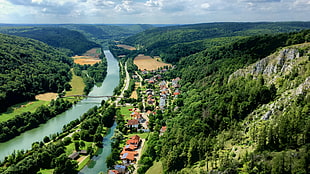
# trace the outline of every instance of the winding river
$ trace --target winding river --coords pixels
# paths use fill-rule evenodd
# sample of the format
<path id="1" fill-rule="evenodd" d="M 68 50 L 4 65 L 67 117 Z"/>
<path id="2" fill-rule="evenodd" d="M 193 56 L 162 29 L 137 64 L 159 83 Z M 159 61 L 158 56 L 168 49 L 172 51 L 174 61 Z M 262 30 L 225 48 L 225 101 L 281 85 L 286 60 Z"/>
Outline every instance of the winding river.
<path id="1" fill-rule="evenodd" d="M 11 140 L 4 143 L 0 143 L 0 160 L 3 160 L 5 156 L 12 154 L 14 150 L 24 150 L 31 149 L 32 143 L 38 141 L 42 141 L 44 136 L 47 136 L 59 132 L 61 132 L 64 125 L 69 123 L 69 122 L 78 118 L 84 113 L 94 106 L 100 106 L 101 101 L 108 98 L 86 98 L 79 102 L 70 109 L 54 118 L 50 119 L 47 123 L 41 125 L 37 128 L 28 131 Z M 108 67 L 107 71 L 107 75 L 104 81 L 100 87 L 95 86 L 89 94 L 91 96 L 112 96 L 114 88 L 119 85 L 119 68 L 118 61 L 114 57 L 109 50 L 105 50 L 104 53 L 107 59 Z M 108 134 L 104 139 L 104 144 L 105 148 L 103 148 L 100 154 L 94 160 L 92 167 L 84 169 L 87 173 L 93 173 L 98 174 L 97 170 L 106 172 L 106 167 L 105 158 L 110 154 L 111 150 L 110 143 L 110 139 L 113 134 L 116 124 L 110 130 Z M 89 170 L 94 167 L 94 170 Z"/>

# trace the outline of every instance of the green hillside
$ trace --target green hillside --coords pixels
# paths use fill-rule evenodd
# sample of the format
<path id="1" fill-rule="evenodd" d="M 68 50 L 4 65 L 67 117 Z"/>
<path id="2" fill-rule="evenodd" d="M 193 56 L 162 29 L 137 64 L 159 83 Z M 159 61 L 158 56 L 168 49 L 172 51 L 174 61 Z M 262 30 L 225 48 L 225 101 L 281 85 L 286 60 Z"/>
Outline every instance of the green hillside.
<path id="1" fill-rule="evenodd" d="M 0 34 L 0 92 L 0 113 L 6 110 L 8 106 L 18 103 L 30 100 L 34 100 L 36 94 L 47 92 L 62 92 L 66 83 L 70 80 L 71 76 L 70 71 L 70 67 L 74 62 L 64 54 L 49 46 L 41 42 L 35 40 L 14 36 Z"/>
<path id="2" fill-rule="evenodd" d="M 143 154 L 140 164 L 144 166 L 137 173 L 145 173 L 150 159 L 162 162 L 165 173 L 298 173 L 309 173 L 310 155 L 310 109 L 309 79 L 310 75 L 310 29 L 296 33 L 287 33 L 249 37 L 221 47 L 207 49 L 199 53 L 182 58 L 170 75 L 181 77 L 182 93 L 174 104 L 165 110 L 162 119 L 154 121 L 161 126 L 167 125 L 167 131 L 162 137 L 154 133 L 149 139 L 147 153 Z"/>
<path id="3" fill-rule="evenodd" d="M 99 25 L 86 25 L 88 24 L 80 25 L 76 24 L 74 25 L 59 25 L 62 27 L 67 28 L 71 30 L 75 30 L 80 32 L 82 33 L 89 39 L 96 42 L 96 43 L 100 43 L 103 47 L 108 47 L 108 44 L 112 41 L 117 41 L 128 37 L 136 34 L 145 30 L 152 28 L 154 28 L 154 26 L 145 24 L 139 24 L 109 25 L 105 24 Z"/>
<path id="4" fill-rule="evenodd" d="M 280 22 L 276 23 L 212 23 L 188 25 L 181 25 L 165 27 L 161 27 L 150 29 L 125 39 L 123 43 L 136 46 L 150 55 L 156 56 L 158 55 L 162 57 L 166 62 L 175 63 L 181 58 L 214 46 L 221 46 L 229 42 L 248 36 L 277 33 L 297 31 L 310 28 L 310 22 Z"/>
<path id="5" fill-rule="evenodd" d="M 88 50 L 95 47 L 100 47 L 100 45 L 99 45 L 94 42 L 88 40 L 82 33 L 64 28 L 59 27 L 55 27 L 51 26 L 46 26 L 42 27 L 38 26 L 33 26 L 11 27 L 4 27 L 0 28 L 0 32 L 13 35 L 30 38 L 38 40 L 43 42 L 51 46 L 58 48 L 63 48 L 68 49 L 67 54 L 71 55 L 80 55 L 84 53 Z"/>

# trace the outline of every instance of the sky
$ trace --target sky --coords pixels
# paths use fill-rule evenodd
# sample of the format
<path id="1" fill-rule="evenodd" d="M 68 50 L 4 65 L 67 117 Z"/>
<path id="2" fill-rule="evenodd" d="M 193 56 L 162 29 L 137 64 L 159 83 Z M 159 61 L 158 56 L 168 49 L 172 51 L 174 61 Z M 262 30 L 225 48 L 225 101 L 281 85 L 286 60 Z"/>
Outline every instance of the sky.
<path id="1" fill-rule="evenodd" d="M 216 22 L 246 22 L 269 21 L 310 21 L 310 0 L 0 0 L 0 23 L 27 24 L 61 24 L 65 23 L 88 24 L 186 24 Z"/>

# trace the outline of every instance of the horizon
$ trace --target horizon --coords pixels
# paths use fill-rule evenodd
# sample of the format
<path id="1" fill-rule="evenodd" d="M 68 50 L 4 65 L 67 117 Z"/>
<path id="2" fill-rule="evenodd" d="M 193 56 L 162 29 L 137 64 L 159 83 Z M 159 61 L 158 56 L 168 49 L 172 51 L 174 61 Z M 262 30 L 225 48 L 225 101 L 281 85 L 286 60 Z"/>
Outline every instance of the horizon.
<path id="1" fill-rule="evenodd" d="M 223 21 L 215 22 L 211 22 L 193 23 L 177 23 L 173 24 L 163 23 L 0 23 L 0 25 L 165 25 L 169 26 L 176 25 L 193 25 L 206 24 L 225 23 L 285 23 L 294 22 L 298 23 L 299 22 L 301 23 L 306 22 L 310 22 L 310 20 L 298 21 L 297 20 L 295 21 L 291 20 L 293 21 L 239 21 L 221 22 Z"/>

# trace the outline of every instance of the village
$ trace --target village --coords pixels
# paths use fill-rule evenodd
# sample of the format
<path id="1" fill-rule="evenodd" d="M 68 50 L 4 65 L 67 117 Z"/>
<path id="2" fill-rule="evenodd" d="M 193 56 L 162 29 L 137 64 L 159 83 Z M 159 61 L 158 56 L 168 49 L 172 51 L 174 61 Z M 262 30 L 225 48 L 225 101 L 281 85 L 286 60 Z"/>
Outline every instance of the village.
<path id="1" fill-rule="evenodd" d="M 139 82 L 143 90 L 140 91 L 142 95 L 142 102 L 144 106 L 142 110 L 137 107 L 133 107 L 128 103 L 126 103 L 122 106 L 128 108 L 127 113 L 122 113 L 124 117 L 129 114 L 131 119 L 125 119 L 127 129 L 130 130 L 131 134 L 138 133 L 130 137 L 126 140 L 126 144 L 124 145 L 120 154 L 119 155 L 120 160 L 117 165 L 115 165 L 113 170 L 109 170 L 108 173 L 111 174 L 137 173 L 137 168 L 139 167 L 138 162 L 143 152 L 144 145 L 148 138 L 142 138 L 138 135 L 147 135 L 153 131 L 150 128 L 150 122 L 149 115 L 156 115 L 156 112 L 159 111 L 164 112 L 171 102 L 181 94 L 180 89 L 181 85 L 179 84 L 180 78 L 176 78 L 169 81 L 163 79 L 162 74 L 169 70 L 165 69 L 153 70 L 149 71 L 144 69 L 144 70 L 131 75 L 131 78 L 138 81 L 143 79 L 143 83 L 142 81 Z M 159 132 L 160 136 L 164 134 L 167 129 L 167 125 L 161 125 Z M 149 78 L 142 78 L 146 76 L 150 76 L 151 73 L 153 76 Z M 127 170 L 132 168 L 132 165 L 134 170 Z"/>

